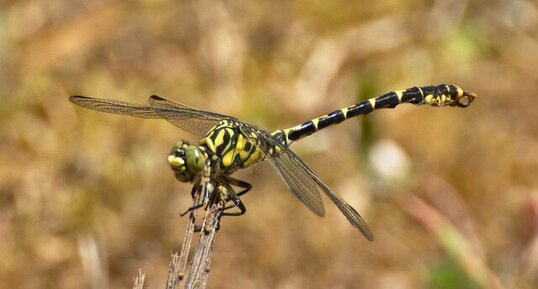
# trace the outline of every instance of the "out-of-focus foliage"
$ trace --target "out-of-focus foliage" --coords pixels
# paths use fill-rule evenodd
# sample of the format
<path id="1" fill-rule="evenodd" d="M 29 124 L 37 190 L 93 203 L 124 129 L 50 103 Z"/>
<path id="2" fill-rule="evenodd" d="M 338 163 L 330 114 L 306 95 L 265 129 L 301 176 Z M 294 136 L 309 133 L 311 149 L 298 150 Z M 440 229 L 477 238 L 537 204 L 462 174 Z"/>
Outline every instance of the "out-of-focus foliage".
<path id="1" fill-rule="evenodd" d="M 243 199 L 249 211 L 240 218 L 225 218 L 217 239 L 209 283 L 210 288 L 462 288 L 458 282 L 470 281 L 466 288 L 537 288 L 538 272 L 538 5 L 532 1 L 208 1 L 115 1 L 30 0 L 2 2 L 0 12 L 0 288 L 128 288 L 140 267 L 147 274 L 146 288 L 164 287 L 170 251 L 178 251 L 186 221 L 177 215 L 190 205 L 190 185 L 177 183 L 165 160 L 169 149 L 179 139 L 197 140 L 166 122 L 108 115 L 81 109 L 68 102 L 68 95 L 78 94 L 146 103 L 147 95 L 158 94 L 198 108 L 231 115 L 269 129 L 288 127 L 376 94 L 417 85 L 454 83 L 481 95 L 468 109 L 403 106 L 349 121 L 316 134 L 294 145 L 294 149 L 319 176 L 363 213 L 378 239 L 373 243 L 366 242 L 331 205 L 325 218 L 316 218 L 295 199 L 269 165 L 262 164 L 237 174 L 255 186 Z"/>

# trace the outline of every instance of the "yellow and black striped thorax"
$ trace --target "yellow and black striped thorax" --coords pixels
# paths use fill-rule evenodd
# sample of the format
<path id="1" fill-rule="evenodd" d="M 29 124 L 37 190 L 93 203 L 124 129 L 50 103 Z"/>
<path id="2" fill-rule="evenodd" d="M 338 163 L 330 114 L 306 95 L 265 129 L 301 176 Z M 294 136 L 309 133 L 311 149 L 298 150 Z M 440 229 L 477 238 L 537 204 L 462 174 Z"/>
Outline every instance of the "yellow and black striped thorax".
<path id="1" fill-rule="evenodd" d="M 264 160 L 265 156 L 259 148 L 260 140 L 257 133 L 252 131 L 247 137 L 240 127 L 243 124 L 233 119 L 224 119 L 214 126 L 200 142 L 200 146 L 204 148 L 205 153 L 211 158 L 212 162 L 217 161 L 221 171 L 227 174 L 231 173 L 241 168 L 245 168 L 253 164 Z"/>

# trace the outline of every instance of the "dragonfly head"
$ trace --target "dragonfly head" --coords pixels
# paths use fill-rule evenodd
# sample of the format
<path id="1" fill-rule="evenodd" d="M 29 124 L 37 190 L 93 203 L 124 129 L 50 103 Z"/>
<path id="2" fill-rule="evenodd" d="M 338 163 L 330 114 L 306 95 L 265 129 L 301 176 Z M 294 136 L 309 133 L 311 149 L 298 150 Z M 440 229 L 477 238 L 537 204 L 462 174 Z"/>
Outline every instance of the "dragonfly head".
<path id="1" fill-rule="evenodd" d="M 183 141 L 180 141 L 175 144 L 170 153 L 168 157 L 168 162 L 175 174 L 176 179 L 181 182 L 189 182 L 193 181 L 194 177 L 200 173 L 203 169 L 205 165 L 206 156 L 202 152 L 199 147 L 195 146 Z"/>

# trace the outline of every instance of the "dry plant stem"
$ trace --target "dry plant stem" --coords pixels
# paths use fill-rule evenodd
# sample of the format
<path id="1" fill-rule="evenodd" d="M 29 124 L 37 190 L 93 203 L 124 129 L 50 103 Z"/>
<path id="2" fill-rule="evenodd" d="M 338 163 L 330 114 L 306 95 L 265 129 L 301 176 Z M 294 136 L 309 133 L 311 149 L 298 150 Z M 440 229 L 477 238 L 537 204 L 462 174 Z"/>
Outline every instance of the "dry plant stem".
<path id="1" fill-rule="evenodd" d="M 185 267 L 187 262 L 193 235 L 195 225 L 196 217 L 196 210 L 192 210 L 189 215 L 189 222 L 187 226 L 182 245 L 180 254 L 174 253 L 172 256 L 172 260 L 169 266 L 169 273 L 167 283 L 167 289 L 176 289 L 181 287 L 181 284 L 184 278 Z M 193 198 L 193 206 L 197 205 L 200 200 L 200 195 L 198 191 Z"/>
<path id="2" fill-rule="evenodd" d="M 135 281 L 132 288 L 135 289 L 141 289 L 143 288 L 143 284 L 145 279 L 145 273 L 144 275 L 140 269 L 139 271 L 135 278 Z"/>
<path id="3" fill-rule="evenodd" d="M 195 226 L 196 216 L 195 210 L 190 213 L 189 220 L 185 234 L 180 255 L 178 261 L 178 270 L 180 274 L 178 278 L 181 282 L 183 279 L 191 244 Z"/>
<path id="4" fill-rule="evenodd" d="M 175 289 L 180 288 L 181 282 L 183 278 L 183 275 L 181 270 L 180 257 L 177 253 L 173 253 L 171 257 L 172 259 L 169 265 L 169 271 L 167 283 L 166 289 Z"/>
<path id="5" fill-rule="evenodd" d="M 223 206 L 221 202 L 217 202 L 211 206 L 207 213 L 206 213 L 200 234 L 201 234 L 199 242 L 194 254 L 187 279 L 185 288 L 192 289 L 205 288 L 208 279 L 211 255 L 213 249 L 220 216 Z"/>
<path id="6" fill-rule="evenodd" d="M 214 205 L 214 209 L 212 206 L 212 212 L 209 216 L 210 223 L 208 221 L 208 226 L 211 230 L 208 235 L 207 240 L 209 243 L 207 246 L 207 250 L 205 251 L 206 255 L 204 258 L 205 260 L 200 282 L 200 288 L 205 288 L 206 286 L 209 275 L 211 262 L 211 254 L 213 250 L 215 243 L 216 233 L 218 229 L 220 220 L 220 215 L 222 211 L 223 205 L 219 204 Z"/>

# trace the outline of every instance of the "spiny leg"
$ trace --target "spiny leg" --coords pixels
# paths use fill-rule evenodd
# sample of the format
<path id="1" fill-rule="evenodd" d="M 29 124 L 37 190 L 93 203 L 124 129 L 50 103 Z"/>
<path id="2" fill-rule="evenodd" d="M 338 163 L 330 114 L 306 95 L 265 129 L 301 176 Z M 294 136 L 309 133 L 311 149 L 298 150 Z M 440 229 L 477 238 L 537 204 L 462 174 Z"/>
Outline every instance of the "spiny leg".
<path id="1" fill-rule="evenodd" d="M 196 182 L 195 182 L 192 188 L 191 192 L 191 196 L 194 198 L 204 190 L 201 184 L 200 180 Z M 202 203 L 189 207 L 187 210 L 182 213 L 180 213 L 180 217 L 182 217 L 186 215 L 188 213 L 202 207 L 203 205 L 203 201 Z"/>
<path id="2" fill-rule="evenodd" d="M 220 214 L 223 216 L 238 216 L 242 215 L 246 213 L 246 207 L 237 194 L 233 191 L 228 191 L 228 199 L 232 201 L 234 203 L 231 205 L 227 206 L 223 208 L 223 212 Z M 227 211 L 237 207 L 240 211 L 229 212 Z"/>
<path id="3" fill-rule="evenodd" d="M 202 193 L 202 202 L 196 205 L 189 208 L 184 212 L 179 215 L 182 217 L 188 213 L 192 211 L 200 208 L 209 203 L 209 198 L 211 193 L 214 188 L 210 181 L 211 171 L 211 163 L 209 159 L 207 159 L 202 173 L 202 177 L 197 179 L 194 184 L 191 193 L 192 197 L 196 193 Z"/>
<path id="4" fill-rule="evenodd" d="M 231 177 L 226 177 L 226 181 L 229 185 L 233 185 L 237 187 L 244 189 L 236 194 L 238 195 L 236 196 L 241 196 L 245 194 L 251 190 L 252 189 L 252 185 L 250 183 Z"/>
<path id="5" fill-rule="evenodd" d="M 214 202 L 214 198 L 213 191 L 218 184 L 213 184 L 211 177 L 211 169 L 212 169 L 211 165 L 211 161 L 210 159 L 206 159 L 204 168 L 202 174 L 202 180 L 203 186 L 202 193 L 203 191 L 202 198 L 202 202 L 199 207 L 205 206 L 204 210 L 208 211 L 207 210 L 212 203 L 212 199 Z"/>
<path id="6" fill-rule="evenodd" d="M 246 213 L 246 207 L 239 197 L 245 194 L 251 190 L 252 186 L 250 183 L 237 179 L 230 177 L 226 177 L 225 181 L 226 183 L 225 185 L 228 191 L 228 199 L 233 202 L 233 204 L 225 207 L 224 206 L 222 215 L 229 216 L 238 216 L 242 215 Z M 236 193 L 231 186 L 232 185 L 244 189 L 240 191 L 241 192 Z M 229 210 L 236 207 L 240 210 L 239 211 L 233 212 L 226 212 L 226 210 Z"/>
<path id="7" fill-rule="evenodd" d="M 212 183 L 210 179 L 206 179 L 200 187 L 200 191 L 204 193 L 203 199 L 201 203 L 193 207 L 194 210 L 204 206 L 205 205 L 206 206 L 205 210 L 207 211 L 208 207 L 215 201 L 214 196 L 215 185 Z M 194 230 L 194 232 L 200 232 L 202 229 L 202 225 L 195 225 Z M 208 198 L 212 198 L 211 200 Z"/>
<path id="8" fill-rule="evenodd" d="M 202 203 L 206 205 L 209 203 L 210 194 L 211 194 L 214 187 L 212 186 L 210 176 L 211 178 L 211 161 L 208 157 L 208 159 L 206 159 L 205 165 L 202 173 L 203 185 L 204 188 L 203 193 L 203 201 Z"/>

